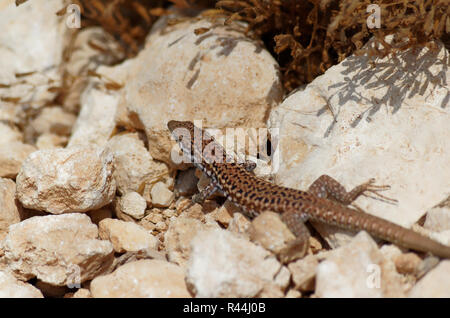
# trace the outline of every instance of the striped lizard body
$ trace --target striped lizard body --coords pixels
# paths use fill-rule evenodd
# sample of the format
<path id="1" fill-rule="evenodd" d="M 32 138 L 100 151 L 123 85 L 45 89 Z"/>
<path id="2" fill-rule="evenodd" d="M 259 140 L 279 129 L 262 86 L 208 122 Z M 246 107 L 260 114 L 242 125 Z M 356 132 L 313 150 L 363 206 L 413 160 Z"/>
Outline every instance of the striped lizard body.
<path id="1" fill-rule="evenodd" d="M 389 187 L 373 185 L 373 180 L 356 187 L 352 191 L 346 192 L 344 187 L 327 175 L 323 175 L 312 184 L 307 192 L 276 185 L 255 176 L 250 171 L 255 167 L 248 163 L 236 163 L 231 157 L 227 155 L 223 147 L 218 143 L 205 131 L 195 126 L 191 121 L 170 121 L 167 126 L 180 147 L 187 156 L 193 159 L 194 165 L 208 175 L 211 179 L 211 183 L 195 199 L 200 202 L 216 191 L 222 192 L 225 197 L 240 207 L 251 216 L 256 216 L 265 211 L 273 211 L 281 214 L 282 219 L 294 234 L 304 241 L 306 228 L 303 223 L 308 220 L 316 221 L 354 231 L 364 230 L 375 237 L 388 241 L 400 246 L 423 252 L 429 252 L 439 257 L 450 258 L 450 248 L 416 232 L 380 218 L 346 206 L 354 201 L 358 196 L 367 192 L 376 193 Z"/>

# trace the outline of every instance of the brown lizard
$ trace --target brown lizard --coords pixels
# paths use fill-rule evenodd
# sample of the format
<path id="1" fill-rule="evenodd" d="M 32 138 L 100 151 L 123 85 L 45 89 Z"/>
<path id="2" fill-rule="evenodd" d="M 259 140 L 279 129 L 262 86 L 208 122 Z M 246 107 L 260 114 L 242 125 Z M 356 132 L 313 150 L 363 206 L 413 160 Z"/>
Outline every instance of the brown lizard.
<path id="1" fill-rule="evenodd" d="M 288 250 L 308 243 L 309 232 L 304 223 L 309 220 L 337 226 L 346 229 L 354 231 L 364 230 L 375 237 L 382 239 L 403 247 L 424 252 L 429 252 L 439 257 L 450 258 L 450 248 L 416 232 L 383 219 L 347 206 L 359 196 L 367 192 L 375 192 L 389 188 L 385 186 L 376 186 L 373 179 L 347 192 L 344 187 L 328 175 L 321 175 L 309 188 L 307 192 L 276 185 L 255 176 L 251 172 L 256 166 L 248 162 L 238 163 L 226 153 L 223 147 L 218 143 L 207 132 L 188 121 L 168 121 L 168 128 L 184 153 L 193 161 L 194 165 L 208 175 L 212 182 L 204 190 L 194 197 L 193 202 L 201 202 L 215 192 L 220 191 L 228 199 L 244 210 L 248 214 L 253 217 L 265 211 L 271 211 L 280 213 L 282 219 L 290 230 L 296 235 L 297 239 L 290 243 Z"/>

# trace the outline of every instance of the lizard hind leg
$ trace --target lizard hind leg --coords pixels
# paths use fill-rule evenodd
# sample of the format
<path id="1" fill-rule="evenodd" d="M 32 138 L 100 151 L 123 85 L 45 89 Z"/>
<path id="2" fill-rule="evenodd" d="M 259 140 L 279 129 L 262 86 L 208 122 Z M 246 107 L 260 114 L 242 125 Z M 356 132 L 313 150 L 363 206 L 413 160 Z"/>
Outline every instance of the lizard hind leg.
<path id="1" fill-rule="evenodd" d="M 392 203 L 396 203 L 397 200 L 389 198 L 380 194 L 379 192 L 390 189 L 390 186 L 386 185 L 375 185 L 375 179 L 370 179 L 366 182 L 357 186 L 350 191 L 346 191 L 345 187 L 341 185 L 338 181 L 327 175 L 322 175 L 309 186 L 308 192 L 318 197 L 333 200 L 344 205 L 349 205 L 361 195 L 370 196 L 366 193 L 371 193 L 380 199 Z"/>

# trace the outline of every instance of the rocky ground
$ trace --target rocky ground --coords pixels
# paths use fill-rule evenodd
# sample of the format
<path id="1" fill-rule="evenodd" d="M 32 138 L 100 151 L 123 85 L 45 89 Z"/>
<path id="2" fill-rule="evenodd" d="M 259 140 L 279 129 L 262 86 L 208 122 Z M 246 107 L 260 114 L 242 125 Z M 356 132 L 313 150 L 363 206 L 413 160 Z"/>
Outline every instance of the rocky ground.
<path id="1" fill-rule="evenodd" d="M 436 259 L 373 240 L 366 232 L 349 233 L 315 223 L 306 258 L 281 262 L 278 254 L 294 236 L 272 211 L 251 220 L 230 203 L 218 197 L 188 207 L 192 195 L 207 185 L 207 178 L 189 165 L 175 165 L 170 157 L 174 145 L 166 126 L 169 119 L 200 120 L 206 128 L 242 127 L 247 133 L 256 128 L 269 127 L 275 152 L 268 156 L 258 156 L 256 174 L 278 184 L 305 190 L 320 174 L 329 174 L 350 188 L 375 177 L 378 183 L 392 186 L 385 194 L 398 200 L 396 204 L 361 196 L 355 204 L 369 212 L 415 230 L 450 246 L 450 131 L 449 52 L 442 44 L 376 59 L 352 55 L 307 85 L 285 97 L 276 61 L 260 43 L 245 36 L 239 26 L 226 26 L 198 18 L 171 25 L 164 16 L 154 25 L 144 48 L 136 58 L 108 67 L 116 44 L 101 28 L 68 29 L 65 17 L 54 14 L 66 4 L 64 0 L 32 0 L 18 7 L 8 0 L 0 5 L 0 38 L 0 261 L 0 297 L 450 297 L 450 261 Z M 68 91 L 57 91 L 69 77 L 73 80 Z M 247 146 L 239 143 L 236 153 L 243 154 Z M 93 49 L 92 40 L 109 50 Z M 196 35 L 202 27 L 210 31 Z"/>

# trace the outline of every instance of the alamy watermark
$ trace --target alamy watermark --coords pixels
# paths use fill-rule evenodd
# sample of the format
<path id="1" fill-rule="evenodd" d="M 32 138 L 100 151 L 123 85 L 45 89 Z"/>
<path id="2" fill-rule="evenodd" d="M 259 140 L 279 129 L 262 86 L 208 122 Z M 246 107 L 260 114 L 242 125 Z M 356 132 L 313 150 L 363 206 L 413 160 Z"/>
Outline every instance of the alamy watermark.
<path id="1" fill-rule="evenodd" d="M 66 11 L 66 25 L 68 28 L 75 29 L 81 28 L 81 10 L 79 5 L 75 4 L 71 4 L 67 6 Z"/>
<path id="2" fill-rule="evenodd" d="M 367 26 L 370 29 L 376 28 L 380 28 L 381 26 L 381 11 L 380 7 L 376 4 L 371 4 L 367 6 L 366 11 L 367 13 L 371 13 L 370 14 L 366 20 Z"/>
<path id="3" fill-rule="evenodd" d="M 280 153 L 276 146 L 279 138 L 279 128 L 226 128 L 223 135 L 219 129 L 202 129 L 203 125 L 201 120 L 194 120 L 194 124 L 197 128 L 191 137 L 191 133 L 187 128 L 181 127 L 176 129 L 171 133 L 179 138 L 182 152 L 181 154 L 177 147 L 172 148 L 171 155 L 172 161 L 177 164 L 186 163 L 196 163 L 200 164 L 204 161 L 207 163 L 228 163 L 235 162 L 240 164 L 244 164 L 249 161 L 254 162 L 258 158 L 264 158 L 263 162 L 268 165 L 265 168 L 260 170 L 260 174 L 272 174 L 278 171 L 280 163 Z M 245 150 L 246 156 L 231 155 L 232 153 L 237 154 L 242 154 Z M 271 146 L 268 150 L 268 141 L 270 135 Z M 215 142 L 209 137 L 214 136 Z M 201 133 L 205 130 L 206 134 Z"/>

